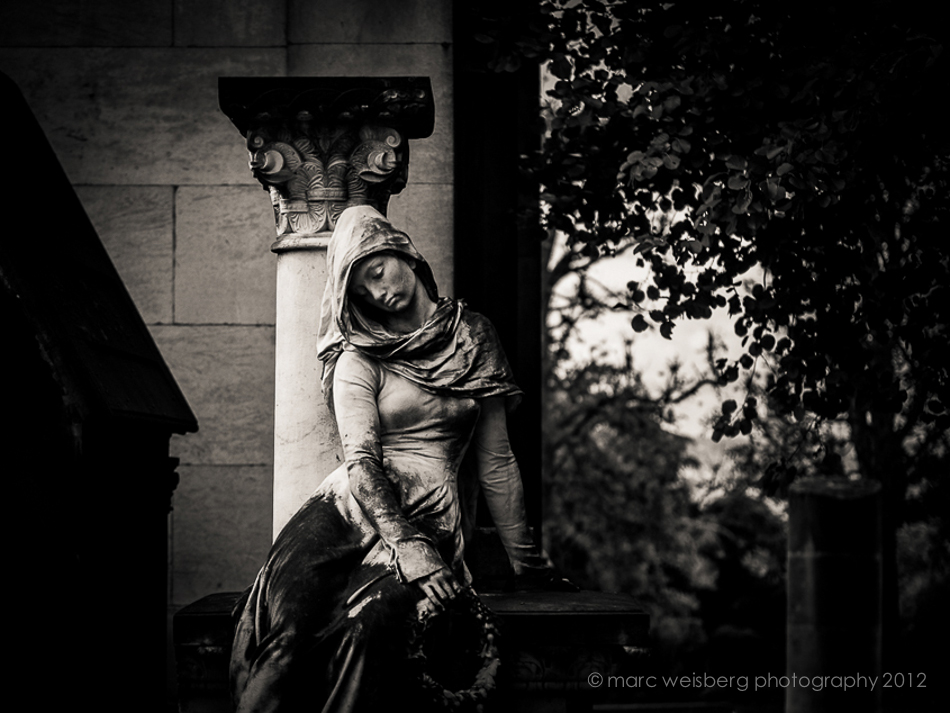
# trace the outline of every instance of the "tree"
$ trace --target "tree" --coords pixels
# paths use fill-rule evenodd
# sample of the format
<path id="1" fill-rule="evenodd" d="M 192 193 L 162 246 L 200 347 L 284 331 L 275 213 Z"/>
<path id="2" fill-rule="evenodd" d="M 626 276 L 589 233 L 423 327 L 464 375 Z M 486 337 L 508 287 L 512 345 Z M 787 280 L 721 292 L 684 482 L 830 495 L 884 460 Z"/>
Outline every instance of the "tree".
<path id="1" fill-rule="evenodd" d="M 936 5 L 876 0 L 857 9 L 829 4 L 722 0 L 706 3 L 543 0 L 538 14 L 521 14 L 483 27 L 483 41 L 496 43 L 496 69 L 510 68 L 524 54 L 543 59 L 556 79 L 548 138 L 531 168 L 542 186 L 542 222 L 549 231 L 564 233 L 575 253 L 601 256 L 634 240 L 652 276 L 629 286 L 629 306 L 643 309 L 632 321 L 635 331 L 655 326 L 669 338 L 679 320 L 707 318 L 717 308 L 727 308 L 745 349 L 739 360 L 718 363 L 720 381 L 736 382 L 742 373 L 766 372 L 766 399 L 725 402 L 712 437 L 751 433 L 764 409 L 819 432 L 815 424 L 841 419 L 859 475 L 882 482 L 885 508 L 885 641 L 891 641 L 896 617 L 895 539 L 910 472 L 946 445 L 950 344 L 946 330 L 950 257 L 945 231 L 950 194 L 950 155 L 942 108 L 949 77 L 942 40 L 934 34 L 943 24 Z M 741 289 L 741 277 L 756 266 L 763 276 L 748 294 Z M 795 475 L 779 461 L 777 474 L 788 480 Z"/>
<path id="2" fill-rule="evenodd" d="M 651 629 L 660 650 L 682 652 L 698 649 L 705 639 L 698 613 L 700 592 L 714 587 L 716 580 L 714 563 L 703 551 L 716 549 L 717 533 L 714 523 L 699 516 L 680 470 L 690 462 L 686 439 L 665 431 L 663 411 L 668 400 L 649 393 L 630 367 L 591 363 L 560 367 L 549 386 L 544 433 L 546 446 L 553 451 L 544 483 L 544 540 L 561 569 L 578 584 L 586 588 L 629 593 L 651 614 Z"/>
<path id="3" fill-rule="evenodd" d="M 683 381 L 673 369 L 664 388 L 652 391 L 644 385 L 632 363 L 612 364 L 593 360 L 583 363 L 561 362 L 550 376 L 543 442 L 552 450 L 549 469 L 545 473 L 544 541 L 562 571 L 583 588 L 630 593 L 650 613 L 652 642 L 651 672 L 666 675 L 688 674 L 702 668 L 718 675 L 757 675 L 781 670 L 784 659 L 784 581 L 785 529 L 781 517 L 740 482 L 701 499 L 684 476 L 685 468 L 696 465 L 689 439 L 670 432 L 670 405 L 689 395 L 698 382 Z M 689 697 L 690 691 L 655 691 L 663 699 Z M 720 695 L 733 696 L 736 691 L 719 691 Z"/>

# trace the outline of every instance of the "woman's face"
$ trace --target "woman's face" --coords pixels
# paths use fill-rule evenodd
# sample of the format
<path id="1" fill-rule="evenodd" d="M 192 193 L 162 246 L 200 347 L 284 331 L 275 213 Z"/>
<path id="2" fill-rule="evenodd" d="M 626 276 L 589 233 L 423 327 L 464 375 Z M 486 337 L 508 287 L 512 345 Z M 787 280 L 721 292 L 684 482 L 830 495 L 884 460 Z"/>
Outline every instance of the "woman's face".
<path id="1" fill-rule="evenodd" d="M 351 274 L 349 289 L 351 294 L 371 306 L 388 313 L 398 313 L 411 306 L 416 296 L 418 278 L 408 262 L 389 253 L 378 253 L 363 259 L 356 263 Z"/>

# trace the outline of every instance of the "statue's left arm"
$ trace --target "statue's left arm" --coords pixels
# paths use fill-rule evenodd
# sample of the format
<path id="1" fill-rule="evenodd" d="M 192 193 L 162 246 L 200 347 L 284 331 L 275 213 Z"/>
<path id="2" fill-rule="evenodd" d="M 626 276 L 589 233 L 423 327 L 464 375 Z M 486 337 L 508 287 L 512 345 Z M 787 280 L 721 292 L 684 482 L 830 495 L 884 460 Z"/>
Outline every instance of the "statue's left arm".
<path id="1" fill-rule="evenodd" d="M 491 515 L 516 575 L 553 574 L 553 566 L 534 541 L 527 524 L 523 488 L 519 467 L 510 446 L 504 397 L 494 397 L 481 400 L 481 414 L 473 438 L 472 444 L 478 475 L 478 479 Z"/>

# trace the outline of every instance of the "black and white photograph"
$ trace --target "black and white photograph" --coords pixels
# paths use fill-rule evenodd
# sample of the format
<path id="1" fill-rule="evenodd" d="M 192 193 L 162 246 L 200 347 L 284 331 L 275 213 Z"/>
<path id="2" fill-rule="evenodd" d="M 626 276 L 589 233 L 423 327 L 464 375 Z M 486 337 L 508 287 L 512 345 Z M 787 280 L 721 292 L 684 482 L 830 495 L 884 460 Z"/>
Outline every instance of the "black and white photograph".
<path id="1" fill-rule="evenodd" d="M 937 713 L 950 693 L 950 247 L 949 14 L 940 2 L 871 0 L 858 4 L 745 0 L 1 0 L 0 13 L 5 229 L 0 244 L 5 474 L 11 523 L 7 574 L 11 705 L 32 710 L 114 713 L 372 713 L 383 710 L 474 713 Z"/>

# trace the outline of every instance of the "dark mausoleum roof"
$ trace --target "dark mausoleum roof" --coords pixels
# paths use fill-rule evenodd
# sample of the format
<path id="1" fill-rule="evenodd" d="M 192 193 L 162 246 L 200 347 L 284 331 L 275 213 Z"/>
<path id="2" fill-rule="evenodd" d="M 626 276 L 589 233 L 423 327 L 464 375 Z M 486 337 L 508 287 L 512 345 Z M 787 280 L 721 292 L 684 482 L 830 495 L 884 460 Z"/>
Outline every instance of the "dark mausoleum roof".
<path id="1" fill-rule="evenodd" d="M 7 163 L 2 172 L 0 189 L 5 227 L 0 242 L 0 287 L 32 324 L 41 349 L 63 387 L 83 415 L 115 417 L 150 422 L 178 433 L 197 431 L 197 421 L 109 257 L 43 131 L 14 81 L 0 72 L 0 102 Z M 17 379 L 17 374 L 4 374 L 5 379 Z"/>

